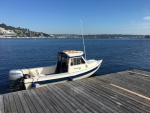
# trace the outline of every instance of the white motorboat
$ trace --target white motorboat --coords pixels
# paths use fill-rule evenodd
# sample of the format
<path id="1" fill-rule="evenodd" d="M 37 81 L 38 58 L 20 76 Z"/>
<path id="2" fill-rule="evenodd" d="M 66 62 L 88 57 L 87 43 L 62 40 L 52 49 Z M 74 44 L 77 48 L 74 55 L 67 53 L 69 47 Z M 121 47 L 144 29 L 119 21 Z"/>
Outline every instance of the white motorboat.
<path id="1" fill-rule="evenodd" d="M 65 50 L 63 51 L 58 53 L 57 58 L 57 64 L 53 66 L 44 67 L 32 68 L 24 69 L 10 70 L 9 75 L 9 79 L 11 82 L 11 88 L 15 90 L 18 89 L 24 88 L 25 89 L 29 89 L 33 87 L 39 87 L 49 83 L 56 83 L 64 81 L 76 80 L 89 77 L 90 76 L 94 74 L 99 68 L 102 62 L 102 60 L 88 60 L 84 59 L 82 51 L 69 50 Z"/>

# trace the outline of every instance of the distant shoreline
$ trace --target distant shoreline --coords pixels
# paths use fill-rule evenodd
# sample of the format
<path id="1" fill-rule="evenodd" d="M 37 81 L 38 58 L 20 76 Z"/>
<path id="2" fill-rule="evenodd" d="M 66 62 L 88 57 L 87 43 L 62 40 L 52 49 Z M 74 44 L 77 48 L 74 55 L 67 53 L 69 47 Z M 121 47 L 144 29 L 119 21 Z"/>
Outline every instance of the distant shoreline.
<path id="1" fill-rule="evenodd" d="M 99 34 L 93 35 L 89 34 L 91 35 L 84 35 L 83 37 L 86 38 L 103 38 L 101 39 L 106 38 L 115 38 L 119 39 L 134 38 L 150 38 L 150 35 L 130 35 L 116 34 Z M 28 36 L 30 37 L 24 36 L 12 36 L 14 37 L 10 36 L 0 35 L 0 38 L 83 38 L 81 37 L 83 36 L 76 34 L 78 35 L 74 34 L 55 34 L 51 35 L 46 37 L 47 36 L 38 36 L 40 37 L 32 36 Z"/>
<path id="2" fill-rule="evenodd" d="M 82 34 L 81 36 L 81 34 L 49 34 L 41 32 L 32 31 L 27 28 L 16 27 L 5 25 L 7 24 L 2 23 L 1 25 L 0 23 L 0 38 L 15 38 L 13 37 L 18 38 L 82 38 Z M 118 38 L 122 39 L 127 38 L 150 38 L 150 35 L 145 35 L 129 34 L 84 34 L 83 38 L 84 37 L 85 38 Z"/>
<path id="3" fill-rule="evenodd" d="M 0 37 L 0 39 L 83 39 L 81 38 L 77 38 L 69 37 L 65 38 L 51 37 L 27 37 L 29 38 L 25 37 Z M 137 38 L 139 37 L 133 37 L 119 38 L 114 37 L 108 38 L 97 38 L 93 37 L 95 38 L 91 37 L 87 37 L 84 39 L 150 39 L 150 38 L 141 37 Z"/>

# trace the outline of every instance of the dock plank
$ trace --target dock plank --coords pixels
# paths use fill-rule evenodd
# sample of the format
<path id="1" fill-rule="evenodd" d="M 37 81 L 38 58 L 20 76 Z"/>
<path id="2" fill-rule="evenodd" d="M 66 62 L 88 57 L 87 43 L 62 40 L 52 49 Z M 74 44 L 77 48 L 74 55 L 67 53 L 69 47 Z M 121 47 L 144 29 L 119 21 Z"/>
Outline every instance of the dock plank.
<path id="1" fill-rule="evenodd" d="M 36 88 L 35 90 L 37 94 L 38 94 L 41 99 L 45 104 L 47 106 L 49 111 L 53 113 L 58 113 L 56 109 L 54 107 L 47 99 L 47 98 L 42 94 L 46 92 L 41 92 L 39 89 L 41 88 Z"/>
<path id="2" fill-rule="evenodd" d="M 89 93 L 87 92 L 83 92 L 83 89 L 80 90 L 79 88 L 75 88 L 69 84 L 66 85 L 70 85 L 71 88 L 68 87 L 67 91 L 68 90 L 70 89 L 70 93 L 73 93 L 74 96 L 73 99 L 76 95 L 77 93 L 79 97 L 80 94 L 82 97 L 82 98 L 85 97 L 84 99 L 85 101 L 88 100 L 87 103 L 89 103 L 90 106 L 94 107 L 94 109 L 95 109 L 99 112 L 109 112 L 109 110 L 112 111 L 114 110 L 110 108 L 106 108 L 108 107 L 106 106 L 100 101 L 96 100 L 93 96 L 89 95 Z M 60 90 L 60 89 L 58 86 L 59 90 Z M 62 90 L 65 91 L 65 89 Z"/>
<path id="3" fill-rule="evenodd" d="M 83 86 L 84 92 L 86 92 L 90 95 L 91 95 L 96 99 L 100 101 L 106 106 L 117 111 L 114 112 L 118 111 L 123 112 L 127 110 L 121 109 L 122 106 L 119 105 L 123 105 L 117 101 L 119 100 L 114 100 L 112 97 L 114 96 L 112 94 L 108 94 L 108 91 L 107 93 L 101 92 L 99 92 L 97 88 L 94 87 L 96 86 L 92 87 L 91 86 L 86 84 L 82 84 Z M 72 84 L 76 87 L 80 87 L 81 86 L 80 83 L 76 83 L 78 84 Z"/>
<path id="4" fill-rule="evenodd" d="M 111 105 L 114 107 L 116 105 L 111 104 L 110 105 L 111 101 L 115 101 L 113 102 L 117 105 L 118 104 L 121 106 L 117 109 L 119 110 L 120 107 L 120 110 L 124 111 L 125 110 L 126 112 L 131 110 L 132 111 L 138 111 L 136 112 L 140 111 L 141 107 L 140 105 L 140 107 L 135 105 L 138 105 L 134 103 L 136 102 L 129 100 L 131 99 L 126 98 L 123 96 L 115 92 L 116 93 L 112 92 L 112 91 L 107 84 L 105 85 L 100 82 L 100 84 L 97 84 L 97 82 L 93 80 L 94 81 L 89 80 L 87 81 L 79 81 L 77 82 L 81 82 L 82 86 L 83 86 L 88 90 L 92 90 L 92 92 L 100 94 L 99 96 L 98 94 L 98 98 L 100 95 L 100 97 L 104 97 L 106 101 L 108 100 L 110 101 L 108 106 Z M 86 85 L 88 86 L 85 86 Z M 135 104 L 132 104 L 133 103 Z"/>
<path id="5" fill-rule="evenodd" d="M 6 113 L 10 113 L 11 111 L 9 100 L 8 94 L 5 94 L 3 98 L 4 98 L 4 112 Z"/>
<path id="6" fill-rule="evenodd" d="M 142 80 L 140 75 L 133 74 L 135 75 L 131 74 L 127 73 L 129 74 L 119 74 L 118 76 L 114 76 L 112 77 L 113 79 L 108 78 L 106 79 L 110 81 L 108 82 L 114 83 L 127 88 L 130 89 L 134 90 L 135 91 L 143 94 L 145 95 L 149 94 L 146 92 L 150 92 L 149 85 L 150 87 L 150 80 L 146 82 L 147 79 L 150 78 L 150 77 L 144 77 L 144 80 L 143 78 Z M 102 80 L 104 78 L 103 76 Z"/>
<path id="7" fill-rule="evenodd" d="M 69 102 L 67 98 L 67 101 L 65 97 L 64 99 L 64 96 L 61 94 L 59 90 L 55 89 L 55 90 L 52 88 L 52 84 L 51 86 L 47 85 L 51 88 L 48 89 L 53 92 L 52 93 L 57 97 L 55 98 L 58 98 L 66 107 L 67 108 L 72 112 L 70 113 L 76 113 L 78 111 L 69 103 L 70 101 Z"/>
<path id="8" fill-rule="evenodd" d="M 23 107 L 21 103 L 18 95 L 17 92 L 14 92 L 12 93 L 14 98 L 14 102 L 15 102 L 18 113 L 24 113 L 24 111 Z"/>
<path id="9" fill-rule="evenodd" d="M 51 113 L 49 109 L 42 100 L 39 96 L 35 91 L 34 89 L 31 89 L 31 93 L 33 94 L 37 101 L 40 105 L 44 111 L 44 113 Z"/>
<path id="10" fill-rule="evenodd" d="M 66 92 L 68 91 L 66 89 L 64 93 L 64 89 L 61 87 L 60 89 L 59 86 L 56 88 L 54 88 L 58 90 L 61 94 L 66 95 L 66 96 L 71 102 L 72 100 L 74 105 L 75 104 L 79 106 L 77 107 L 81 109 L 85 111 L 84 112 L 92 113 L 91 112 L 90 110 L 86 108 L 84 104 L 81 104 L 81 102 L 76 100 L 76 96 L 71 94 L 72 93 L 67 94 Z M 92 110 L 95 112 L 97 111 Z"/>
<path id="11" fill-rule="evenodd" d="M 64 111 L 59 107 L 61 106 L 58 106 L 57 102 L 52 99 L 50 95 L 51 95 L 48 91 L 48 90 L 43 87 L 42 87 L 39 89 L 41 92 L 45 92 L 43 93 L 46 98 L 51 104 L 52 106 L 53 104 L 53 106 L 57 111 L 59 113 L 64 113 Z M 45 90 L 44 91 L 44 89 L 45 89 Z"/>
<path id="12" fill-rule="evenodd" d="M 4 113 L 4 104 L 3 99 L 3 95 L 0 95 L 0 112 L 3 113 Z"/>
<path id="13" fill-rule="evenodd" d="M 125 113 L 129 112 L 138 113 L 150 113 L 150 72 L 146 72 L 141 70 L 131 70 L 109 74 L 78 80 L 69 82 L 65 82 L 57 84 L 51 84 L 41 87 L 29 90 L 26 90 L 0 95 L 0 113 L 112 113 L 110 112 L 119 113 Z"/>
<path id="14" fill-rule="evenodd" d="M 17 92 L 21 103 L 23 107 L 25 113 L 31 113 L 31 112 L 27 103 L 24 98 L 24 96 L 23 96 L 21 91 Z"/>
<path id="15" fill-rule="evenodd" d="M 71 112 L 62 102 L 62 101 L 57 98 L 49 89 L 49 87 L 45 86 L 47 87 L 43 87 L 44 91 L 46 91 L 48 94 L 49 98 L 51 98 L 53 102 L 56 102 L 54 103 L 58 105 L 58 107 L 60 107 L 63 111 L 63 112 L 67 113 L 71 113 Z M 61 113 L 61 110 L 60 111 Z"/>
<path id="16" fill-rule="evenodd" d="M 129 105 L 131 104 L 132 107 L 134 106 L 138 107 L 138 109 L 144 108 L 142 109 L 145 110 L 147 109 L 148 112 L 150 109 L 149 108 L 149 104 L 143 102 L 143 99 L 139 100 L 139 96 L 138 98 L 135 98 L 135 95 L 130 96 L 132 95 L 129 93 L 126 94 L 126 93 L 121 90 L 119 93 L 118 90 L 114 90 L 114 88 L 110 85 L 105 85 L 101 83 L 101 81 L 95 83 L 95 82 L 92 78 L 89 82 L 89 80 L 85 82 L 90 83 L 92 83 L 90 84 L 96 86 L 97 83 L 97 88 L 101 85 L 103 87 L 109 90 L 106 92 L 111 91 L 112 94 L 113 92 L 120 95 L 117 97 L 123 97 L 120 99 L 124 99 L 124 96 L 125 98 L 126 96 L 125 101 L 129 101 Z M 130 102 L 135 103 L 133 104 L 130 103 Z M 122 102 L 122 100 L 119 101 Z"/>
<path id="17" fill-rule="evenodd" d="M 100 99 L 100 98 L 98 98 L 98 96 L 100 97 L 99 94 L 94 95 L 93 90 L 90 89 L 90 90 L 87 90 L 88 89 L 81 86 L 80 84 L 77 83 L 76 85 L 75 82 L 71 84 L 68 84 L 70 88 L 70 85 L 73 85 L 77 91 L 77 92 L 80 92 L 82 95 L 85 95 L 85 97 L 87 97 L 89 99 L 90 103 L 91 103 L 96 106 L 102 111 L 102 110 L 106 110 L 104 112 L 111 112 L 112 110 L 114 112 L 120 111 L 118 110 L 118 106 L 117 109 L 112 108 L 111 106 L 115 106 L 115 104 L 109 101 L 109 102 L 106 101 L 108 100 L 108 97 L 107 97 L 107 100 L 105 100 L 105 98 L 102 98 Z M 102 101 L 103 99 L 104 101 Z M 109 105 L 107 103 L 109 103 Z M 111 105 L 110 107 L 109 105 Z M 98 106 L 101 106 L 101 107 Z M 65 84 L 66 85 L 66 84 Z M 93 102 L 94 102 L 94 103 Z M 102 107 L 102 108 L 101 108 Z"/>
<path id="18" fill-rule="evenodd" d="M 66 99 L 64 100 L 67 101 L 67 104 L 68 102 L 71 107 L 73 112 L 84 113 L 84 111 L 77 106 L 72 99 L 71 101 L 66 94 L 62 94 L 62 91 L 60 94 L 60 90 L 58 90 L 56 86 L 55 86 L 50 87 L 54 90 L 55 90 L 55 93 L 57 91 L 59 95 L 60 95 L 64 98 L 62 99 Z"/>
<path id="19" fill-rule="evenodd" d="M 139 85 L 138 87 L 134 85 L 137 80 L 133 78 L 133 80 L 136 80 L 133 82 L 128 82 L 128 79 L 125 77 L 125 74 L 124 77 L 125 78 L 127 79 L 125 79 L 120 80 L 113 76 L 113 79 L 111 80 L 107 79 L 109 82 L 109 84 L 114 84 L 121 87 L 137 93 L 138 94 L 140 94 L 150 98 L 150 91 L 146 90 L 149 88 L 147 87 L 139 88 L 143 86 Z M 150 104 L 150 101 L 146 99 L 140 97 L 136 95 L 134 95 L 125 91 L 122 90 L 110 85 L 111 88 L 117 91 L 117 90 L 121 92 L 125 92 L 123 93 L 126 94 L 130 97 L 132 97 L 142 102 L 147 102 L 145 103 Z M 102 78 L 96 77 L 98 78 L 94 78 L 91 80 L 100 80 L 101 82 L 101 79 L 105 80 Z M 148 84 L 147 82 L 143 82 L 142 84 Z M 149 85 L 150 87 L 150 82 Z M 135 74 L 134 76 L 136 76 Z"/>
<path id="20" fill-rule="evenodd" d="M 40 113 L 45 112 L 43 110 L 37 101 L 34 96 L 31 92 L 30 90 L 26 90 L 26 91 L 29 96 L 29 97 L 37 111 Z"/>
<path id="21" fill-rule="evenodd" d="M 38 113 L 38 112 L 31 100 L 29 96 L 30 95 L 28 95 L 26 90 L 25 90 L 21 92 L 24 98 L 27 103 L 28 106 L 32 113 Z"/>
<path id="22" fill-rule="evenodd" d="M 80 92 L 76 93 L 76 90 L 73 88 L 67 87 L 63 85 L 65 84 L 60 84 L 62 85 L 57 88 L 60 88 L 58 89 L 62 91 L 60 92 L 62 92 L 66 91 L 64 92 L 67 93 L 67 94 L 72 96 L 73 99 L 78 100 L 76 101 L 81 103 L 79 104 L 82 109 L 85 108 L 89 111 L 87 112 L 93 112 L 91 113 L 96 112 L 94 113 L 99 112 L 97 113 L 102 112 L 109 112 L 109 110 L 104 109 L 103 106 L 97 106 L 97 103 L 95 104 L 96 103 L 92 104 L 94 103 L 90 101 L 90 99 L 85 96 L 81 94 L 78 93 Z M 60 89 L 64 89 L 62 90 Z"/>
<path id="23" fill-rule="evenodd" d="M 13 113 L 19 113 L 17 110 L 15 101 L 13 97 L 13 95 L 14 94 L 10 93 L 7 95 L 9 96 L 9 100 L 11 111 Z"/>
<path id="24" fill-rule="evenodd" d="M 113 92 L 114 92 L 124 97 L 129 98 L 126 100 L 130 99 L 129 102 L 130 103 L 132 99 L 132 103 L 136 103 L 132 106 L 130 107 L 132 107 L 136 105 L 136 107 L 137 105 L 139 109 L 142 109 L 142 112 L 146 111 L 150 112 L 148 111 L 150 111 L 149 106 L 149 104 L 144 103 L 132 97 L 125 94 L 123 93 L 125 92 L 119 92 L 109 87 L 110 88 L 103 86 L 106 88 L 107 88 Z M 149 110 L 147 110 L 147 109 L 148 109 Z M 146 113 L 147 112 L 145 112 L 145 113 Z"/>

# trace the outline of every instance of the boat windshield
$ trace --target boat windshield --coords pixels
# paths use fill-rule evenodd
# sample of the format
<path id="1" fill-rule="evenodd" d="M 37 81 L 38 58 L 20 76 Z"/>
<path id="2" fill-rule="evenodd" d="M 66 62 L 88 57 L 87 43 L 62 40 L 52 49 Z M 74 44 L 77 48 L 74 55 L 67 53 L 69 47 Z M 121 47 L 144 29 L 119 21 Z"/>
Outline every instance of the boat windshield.
<path id="1" fill-rule="evenodd" d="M 75 58 L 71 58 L 71 66 L 75 65 L 84 64 L 85 62 L 82 57 L 73 57 Z"/>

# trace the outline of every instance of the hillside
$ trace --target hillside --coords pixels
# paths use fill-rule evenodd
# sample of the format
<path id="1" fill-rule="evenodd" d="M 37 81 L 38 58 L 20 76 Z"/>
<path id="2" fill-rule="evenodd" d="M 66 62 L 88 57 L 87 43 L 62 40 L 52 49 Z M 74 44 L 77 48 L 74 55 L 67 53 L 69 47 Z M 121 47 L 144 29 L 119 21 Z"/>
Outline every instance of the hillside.
<path id="1" fill-rule="evenodd" d="M 29 29 L 25 28 L 17 27 L 9 26 L 3 23 L 1 25 L 0 23 L 0 27 L 5 29 L 6 31 L 9 30 L 13 30 L 13 32 L 17 34 L 17 37 L 48 37 L 51 35 L 42 32 L 30 31 Z"/>

